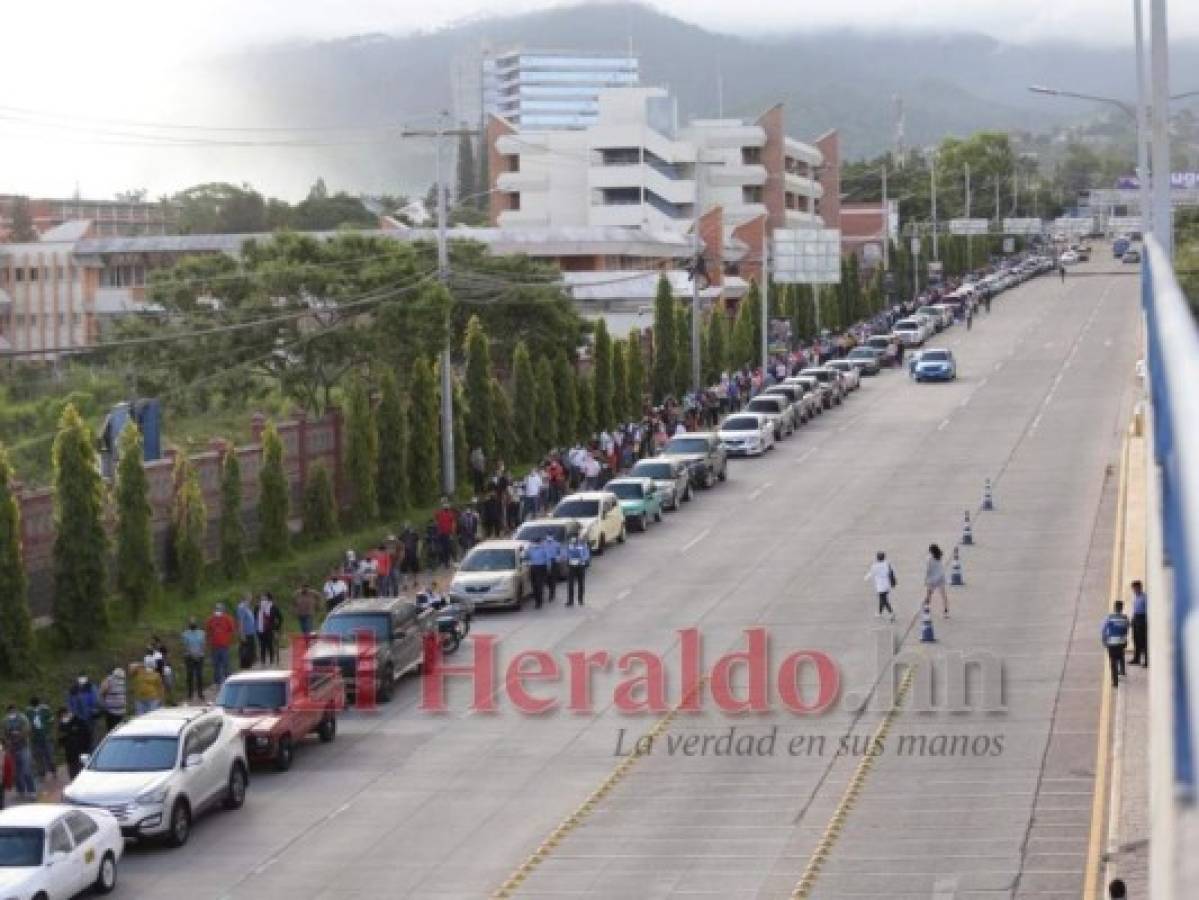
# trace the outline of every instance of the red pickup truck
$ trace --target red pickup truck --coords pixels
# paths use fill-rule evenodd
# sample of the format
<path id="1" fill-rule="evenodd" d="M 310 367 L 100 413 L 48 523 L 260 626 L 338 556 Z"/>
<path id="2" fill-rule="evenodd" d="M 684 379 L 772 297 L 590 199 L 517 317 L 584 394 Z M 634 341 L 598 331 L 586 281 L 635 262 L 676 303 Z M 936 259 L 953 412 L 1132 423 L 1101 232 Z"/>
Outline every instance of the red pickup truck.
<path id="1" fill-rule="evenodd" d="M 286 771 L 292 764 L 295 746 L 314 731 L 322 742 L 331 742 L 336 736 L 338 711 L 344 708 L 344 687 L 340 674 L 333 670 L 313 670 L 305 676 L 283 669 L 245 671 L 232 676 L 223 683 L 216 703 L 237 721 L 245 737 L 247 759 L 251 762 L 271 762 L 280 771 Z M 297 690 L 296 678 L 307 677 L 306 690 Z"/>

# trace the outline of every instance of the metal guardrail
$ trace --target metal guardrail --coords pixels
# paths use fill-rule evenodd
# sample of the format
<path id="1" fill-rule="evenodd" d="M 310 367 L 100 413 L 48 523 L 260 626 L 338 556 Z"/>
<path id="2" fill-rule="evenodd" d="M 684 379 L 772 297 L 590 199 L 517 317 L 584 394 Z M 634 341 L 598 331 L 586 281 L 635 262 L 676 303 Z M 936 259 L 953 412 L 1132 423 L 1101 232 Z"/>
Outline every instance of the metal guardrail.
<path id="1" fill-rule="evenodd" d="M 1181 797 L 1193 803 L 1196 798 L 1196 773 L 1199 769 L 1199 558 L 1199 331 L 1170 261 L 1157 239 L 1146 237 L 1142 275 L 1142 300 L 1147 321 L 1148 379 L 1153 411 L 1155 460 L 1161 469 L 1163 564 L 1172 589 L 1174 617 L 1170 630 L 1173 640 L 1174 782 Z"/>

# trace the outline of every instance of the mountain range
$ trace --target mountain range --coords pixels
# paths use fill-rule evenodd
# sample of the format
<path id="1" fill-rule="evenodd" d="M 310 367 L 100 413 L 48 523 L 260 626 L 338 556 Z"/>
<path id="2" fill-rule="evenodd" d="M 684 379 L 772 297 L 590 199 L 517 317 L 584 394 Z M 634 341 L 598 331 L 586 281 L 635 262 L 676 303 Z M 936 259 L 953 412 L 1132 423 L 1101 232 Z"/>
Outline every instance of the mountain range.
<path id="1" fill-rule="evenodd" d="M 980 129 L 1043 131 L 1096 116 L 1095 104 L 1036 96 L 1026 89 L 1038 83 L 1099 95 L 1134 98 L 1135 83 L 1131 48 L 1099 47 L 1062 42 L 1022 45 L 976 34 L 881 33 L 867 29 L 807 32 L 756 39 L 715 33 L 635 3 L 604 3 L 562 7 L 541 12 L 471 21 L 435 31 L 400 35 L 375 34 L 256 48 L 208 62 L 193 83 L 203 107 L 213 103 L 238 121 L 308 125 L 406 123 L 429 125 L 440 109 L 470 110 L 480 51 L 513 47 L 634 52 L 640 57 L 642 84 L 668 86 L 678 98 L 680 116 L 754 116 L 779 101 L 786 103 L 789 132 L 808 140 L 832 127 L 841 130 L 845 158 L 874 154 L 893 145 L 897 97 L 903 101 L 908 145 L 927 146 L 947 135 L 965 135 Z M 301 192 L 320 173 L 333 186 L 354 191 L 422 192 L 432 179 L 432 153 L 428 140 L 318 147 L 292 152 L 285 163 L 271 162 L 263 187 L 281 193 Z M 1199 43 L 1176 43 L 1171 49 L 1172 78 L 1177 91 L 1199 88 Z"/>

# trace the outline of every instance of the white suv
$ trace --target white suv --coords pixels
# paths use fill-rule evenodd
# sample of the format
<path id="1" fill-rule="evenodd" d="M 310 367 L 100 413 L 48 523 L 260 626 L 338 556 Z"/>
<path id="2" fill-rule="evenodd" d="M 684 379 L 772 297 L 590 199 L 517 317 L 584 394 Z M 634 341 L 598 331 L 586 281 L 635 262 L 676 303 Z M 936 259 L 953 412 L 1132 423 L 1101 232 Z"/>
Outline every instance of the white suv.
<path id="1" fill-rule="evenodd" d="M 218 708 L 177 707 L 151 712 L 128 721 L 111 732 L 90 757 L 85 757 L 85 767 L 63 792 L 63 801 L 79 806 L 104 808 L 116 818 L 125 837 L 162 837 L 173 847 L 187 842 L 195 816 L 221 802 L 228 810 L 242 807 L 249 778 L 243 738 L 237 723 Z"/>

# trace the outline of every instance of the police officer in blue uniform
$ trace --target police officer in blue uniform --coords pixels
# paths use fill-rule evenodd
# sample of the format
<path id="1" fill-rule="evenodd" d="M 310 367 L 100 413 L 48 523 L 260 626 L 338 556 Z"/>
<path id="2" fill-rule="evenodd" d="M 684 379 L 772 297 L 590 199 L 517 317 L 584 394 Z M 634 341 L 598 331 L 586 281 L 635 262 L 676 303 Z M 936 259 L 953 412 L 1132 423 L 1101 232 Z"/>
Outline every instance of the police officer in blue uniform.
<path id="1" fill-rule="evenodd" d="M 555 538 L 552 533 L 546 533 L 544 540 L 548 558 L 547 569 L 548 601 L 553 602 L 556 597 L 556 585 L 559 578 L 559 571 L 562 561 L 565 557 L 565 549 Z"/>
<path id="2" fill-rule="evenodd" d="M 1114 611 L 1105 618 L 1101 634 L 1103 643 L 1108 653 L 1113 687 L 1118 689 L 1119 677 L 1125 676 L 1125 655 L 1131 624 L 1129 618 L 1123 613 L 1123 601 L 1115 601 Z"/>
<path id="3" fill-rule="evenodd" d="M 535 602 L 535 608 L 539 609 L 542 607 L 548 572 L 549 560 L 549 551 L 546 545 L 544 535 L 539 540 L 532 544 L 528 553 L 531 571 L 532 586 Z"/>
<path id="4" fill-rule="evenodd" d="M 578 535 L 572 535 L 566 550 L 566 554 L 568 570 L 568 597 L 567 606 L 574 605 L 575 586 L 578 585 L 578 600 L 580 607 L 584 602 L 586 570 L 590 563 L 590 550 L 586 542 L 580 541 Z"/>

